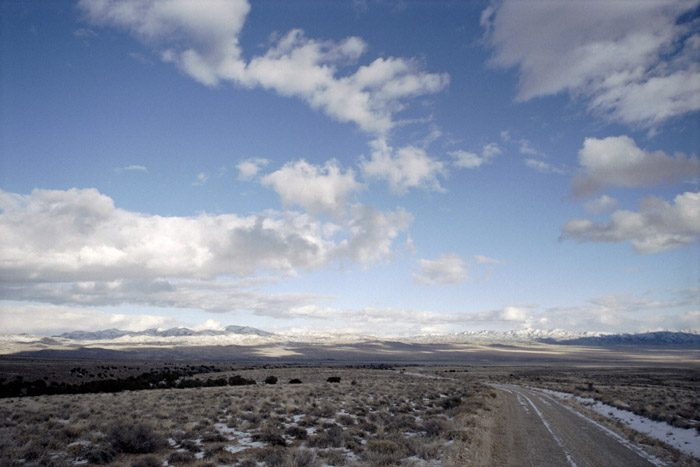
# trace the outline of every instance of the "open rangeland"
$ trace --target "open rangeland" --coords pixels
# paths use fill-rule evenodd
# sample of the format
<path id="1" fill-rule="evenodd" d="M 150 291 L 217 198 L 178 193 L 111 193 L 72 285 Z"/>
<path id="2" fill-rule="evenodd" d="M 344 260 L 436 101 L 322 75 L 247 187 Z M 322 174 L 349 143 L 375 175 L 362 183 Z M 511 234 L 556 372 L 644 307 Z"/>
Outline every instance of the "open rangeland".
<path id="1" fill-rule="evenodd" d="M 559 400 L 550 393 L 532 392 L 539 388 L 590 397 L 699 433 L 697 395 L 700 387 L 697 369 L 682 368 L 517 366 L 406 366 L 370 365 L 324 366 L 302 365 L 255 365 L 77 360 L 3 359 L 4 390 L 12 383 L 37 394 L 0 398 L 0 465 L 77 465 L 156 466 L 166 465 L 225 466 L 279 465 L 284 466 L 359 465 L 453 466 L 480 465 L 602 465 L 587 455 L 586 439 L 569 435 L 581 429 L 585 419 L 593 421 L 585 430 L 602 457 L 615 455 L 628 465 L 698 465 L 698 460 L 670 446 L 630 430 L 618 422 L 593 413 L 575 400 Z M 39 377 L 44 367 L 53 369 L 43 384 L 16 384 Z M 90 392 L 92 382 L 112 381 Z M 125 390 L 136 385 L 152 389 Z"/>

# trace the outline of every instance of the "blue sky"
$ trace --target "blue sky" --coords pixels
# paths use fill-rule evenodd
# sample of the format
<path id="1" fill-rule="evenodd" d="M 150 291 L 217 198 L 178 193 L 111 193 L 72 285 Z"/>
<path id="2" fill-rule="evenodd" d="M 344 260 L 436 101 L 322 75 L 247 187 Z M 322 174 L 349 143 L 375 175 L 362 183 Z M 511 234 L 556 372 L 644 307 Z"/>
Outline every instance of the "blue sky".
<path id="1" fill-rule="evenodd" d="M 700 1 L 667 2 L 415 1 L 139 1 L 83 0 L 76 2 L 2 1 L 0 125 L 0 323 L 5 332 L 51 334 L 74 329 L 253 326 L 273 331 L 337 331 L 392 336 L 474 330 L 553 329 L 620 332 L 700 328 L 700 160 Z"/>

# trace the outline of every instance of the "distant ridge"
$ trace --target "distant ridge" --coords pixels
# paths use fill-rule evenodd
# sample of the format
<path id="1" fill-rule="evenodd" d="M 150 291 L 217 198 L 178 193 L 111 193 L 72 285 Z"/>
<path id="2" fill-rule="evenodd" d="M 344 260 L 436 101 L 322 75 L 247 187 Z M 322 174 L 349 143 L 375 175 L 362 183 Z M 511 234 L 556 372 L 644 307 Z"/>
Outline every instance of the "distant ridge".
<path id="1" fill-rule="evenodd" d="M 245 326 L 237 326 L 233 325 L 227 327 L 222 330 L 205 330 L 197 331 L 182 327 L 172 328 L 164 330 L 152 329 L 136 332 L 119 330 L 114 328 L 100 331 L 76 331 L 64 333 L 53 337 L 75 340 L 108 340 L 115 339 L 126 336 L 131 337 L 141 336 L 158 337 L 176 337 L 199 336 L 220 336 L 233 334 L 244 335 L 255 335 L 263 337 L 267 337 L 274 336 L 274 334 L 251 327 Z"/>
<path id="2" fill-rule="evenodd" d="M 700 348 L 700 333 L 692 331 L 688 332 L 663 331 L 632 334 L 618 334 L 595 332 L 575 332 L 560 330 L 471 331 L 452 334 L 440 334 L 422 335 L 399 338 L 381 338 L 373 336 L 342 334 L 322 332 L 292 333 L 272 333 L 248 326 L 236 326 L 232 325 L 220 330 L 202 330 L 198 331 L 183 327 L 179 327 L 162 330 L 152 329 L 137 332 L 112 329 L 97 331 L 74 331 L 52 337 L 74 341 L 111 341 L 122 337 L 133 338 L 167 338 L 169 343 L 180 338 L 192 343 L 188 338 L 198 339 L 199 345 L 222 345 L 221 338 L 238 336 L 255 339 L 250 344 L 263 337 L 268 342 L 272 341 L 286 343 L 333 344 L 340 342 L 355 342 L 388 341 L 410 344 L 503 343 L 538 343 L 560 345 L 573 345 L 602 347 L 623 345 L 651 347 L 656 346 L 682 346 L 688 348 Z M 243 344 L 240 340 L 235 344 Z"/>
<path id="3" fill-rule="evenodd" d="M 635 334 L 615 334 L 595 336 L 588 336 L 571 339 L 558 340 L 549 338 L 540 339 L 540 342 L 547 343 L 565 345 L 600 346 L 632 345 L 637 346 L 680 346 L 696 348 L 700 348 L 700 333 L 660 331 Z"/>

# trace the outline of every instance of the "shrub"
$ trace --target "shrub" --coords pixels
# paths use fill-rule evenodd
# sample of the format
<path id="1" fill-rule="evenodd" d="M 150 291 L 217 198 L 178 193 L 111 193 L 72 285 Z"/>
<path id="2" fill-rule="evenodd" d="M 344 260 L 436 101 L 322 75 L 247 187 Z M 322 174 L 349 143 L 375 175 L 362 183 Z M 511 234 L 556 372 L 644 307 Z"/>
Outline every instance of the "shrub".
<path id="1" fill-rule="evenodd" d="M 243 377 L 240 375 L 234 375 L 229 378 L 228 383 L 231 387 L 232 386 L 253 385 L 256 384 L 255 380 L 251 379 L 247 379 Z"/>
<path id="2" fill-rule="evenodd" d="M 286 442 L 282 436 L 276 433 L 268 432 L 264 432 L 262 433 L 254 434 L 252 438 L 254 442 L 255 441 L 263 442 L 271 446 L 286 446 Z"/>
<path id="3" fill-rule="evenodd" d="M 264 379 L 265 384 L 269 384 L 273 385 L 277 383 L 278 379 L 277 377 L 273 376 L 269 376 Z"/>
<path id="4" fill-rule="evenodd" d="M 285 430 L 285 434 L 292 437 L 296 439 L 303 440 L 308 438 L 308 434 L 306 430 L 297 426 L 291 426 Z"/>
<path id="5" fill-rule="evenodd" d="M 452 396 L 454 397 L 448 397 L 442 400 L 440 404 L 443 409 L 447 410 L 458 407 L 462 402 L 461 397 L 457 396 Z"/>
<path id="6" fill-rule="evenodd" d="M 316 460 L 315 455 L 312 450 L 304 449 L 298 449 L 291 452 L 288 457 L 284 464 L 285 467 L 311 467 L 316 465 Z"/>
<path id="7" fill-rule="evenodd" d="M 183 451 L 172 452 L 168 458 L 168 463 L 176 465 L 179 464 L 189 465 L 195 461 L 195 456 L 191 452 Z"/>
<path id="8" fill-rule="evenodd" d="M 116 455 L 113 449 L 107 446 L 97 445 L 90 448 L 85 454 L 85 458 L 89 463 L 93 464 L 102 465 L 111 463 L 114 459 Z"/>
<path id="9" fill-rule="evenodd" d="M 119 452 L 139 454 L 146 453 L 151 453 L 166 445 L 168 443 L 163 436 L 157 432 L 147 423 L 139 423 L 133 426 L 129 426 L 122 422 L 113 426 L 108 432 L 107 437 L 113 449 Z"/>
<path id="10" fill-rule="evenodd" d="M 289 384 L 302 384 L 302 381 L 300 379 L 294 378 L 289 381 Z"/>
<path id="11" fill-rule="evenodd" d="M 159 467 L 163 464 L 157 457 L 151 455 L 135 460 L 131 465 L 131 467 Z"/>
<path id="12" fill-rule="evenodd" d="M 432 418 L 425 421 L 421 426 L 421 430 L 424 431 L 427 437 L 435 437 L 439 436 L 444 432 L 450 428 L 447 422 L 441 419 Z"/>
<path id="13" fill-rule="evenodd" d="M 328 377 L 327 382 L 332 383 L 340 383 L 341 379 L 341 377 L 337 376 L 330 376 L 332 377 Z"/>

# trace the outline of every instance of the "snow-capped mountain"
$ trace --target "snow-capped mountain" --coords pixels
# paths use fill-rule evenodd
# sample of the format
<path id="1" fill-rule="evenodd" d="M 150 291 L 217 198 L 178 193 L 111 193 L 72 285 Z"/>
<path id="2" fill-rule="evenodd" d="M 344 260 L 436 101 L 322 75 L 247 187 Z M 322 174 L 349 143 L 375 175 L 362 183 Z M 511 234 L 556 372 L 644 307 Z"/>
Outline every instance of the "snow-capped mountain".
<path id="1" fill-rule="evenodd" d="M 233 334 L 242 335 L 252 335 L 264 337 L 269 337 L 274 335 L 274 334 L 254 328 L 246 326 L 229 326 L 221 330 L 210 330 L 212 329 L 197 331 L 182 327 L 166 329 L 167 330 L 149 329 L 137 332 L 112 329 L 91 332 L 87 331 L 75 331 L 62 334 L 54 337 L 75 340 L 93 341 L 96 340 L 110 340 L 125 337 L 137 337 L 141 336 L 154 337 L 180 337 L 203 336 L 221 336 Z"/>
<path id="2" fill-rule="evenodd" d="M 178 343 L 193 345 L 223 345 L 232 344 L 251 345 L 260 343 L 299 344 L 319 344 L 324 345 L 354 343 L 377 341 L 391 341 L 409 344 L 508 343 L 536 343 L 593 346 L 634 345 L 652 346 L 665 345 L 681 345 L 700 346 L 700 335 L 696 332 L 652 332 L 636 334 L 618 334 L 598 332 L 575 332 L 559 330 L 468 331 L 451 334 L 432 334 L 402 337 L 384 338 L 374 336 L 313 331 L 309 332 L 289 332 L 273 333 L 246 326 L 229 326 L 220 330 L 194 330 L 182 327 L 163 330 L 153 329 L 137 332 L 110 329 L 92 332 L 82 331 L 69 332 L 52 337 L 72 341 L 118 341 L 137 343 L 155 343 L 161 340 L 170 344 Z"/>

